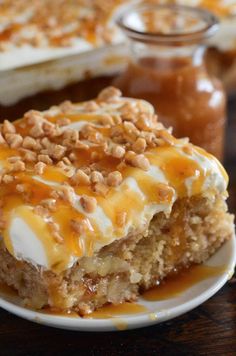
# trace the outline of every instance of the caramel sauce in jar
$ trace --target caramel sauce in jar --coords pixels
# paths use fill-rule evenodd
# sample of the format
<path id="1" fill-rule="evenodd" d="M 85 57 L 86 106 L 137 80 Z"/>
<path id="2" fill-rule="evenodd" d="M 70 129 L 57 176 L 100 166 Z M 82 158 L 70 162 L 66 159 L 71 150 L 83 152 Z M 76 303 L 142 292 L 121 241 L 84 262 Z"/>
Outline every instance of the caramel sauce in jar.
<path id="1" fill-rule="evenodd" d="M 141 59 L 137 62 L 130 63 L 126 71 L 118 78 L 114 82 L 115 86 L 119 87 L 126 96 L 144 99 L 152 103 L 158 114 L 159 120 L 167 127 L 172 126 L 174 135 L 178 137 L 189 137 L 191 142 L 202 147 L 222 160 L 224 142 L 225 110 L 226 100 L 222 85 L 219 80 L 209 77 L 204 65 L 194 67 L 188 58 L 182 58 L 164 59 L 148 57 Z"/>
<path id="2" fill-rule="evenodd" d="M 132 58 L 125 71 L 112 81 L 115 87 L 120 88 L 125 96 L 144 99 L 150 102 L 154 107 L 161 122 L 167 127 L 171 126 L 176 137 L 189 137 L 191 142 L 205 149 L 220 159 L 223 159 L 224 131 L 226 116 L 226 98 L 222 83 L 218 79 L 211 77 L 206 68 L 204 57 L 205 48 L 203 44 L 204 39 L 209 36 L 209 29 L 215 27 L 216 21 L 209 13 L 199 9 L 182 6 L 159 5 L 141 6 L 137 5 L 128 11 L 120 19 L 118 23 L 130 40 Z M 133 19 L 135 15 L 142 24 L 141 30 Z"/>

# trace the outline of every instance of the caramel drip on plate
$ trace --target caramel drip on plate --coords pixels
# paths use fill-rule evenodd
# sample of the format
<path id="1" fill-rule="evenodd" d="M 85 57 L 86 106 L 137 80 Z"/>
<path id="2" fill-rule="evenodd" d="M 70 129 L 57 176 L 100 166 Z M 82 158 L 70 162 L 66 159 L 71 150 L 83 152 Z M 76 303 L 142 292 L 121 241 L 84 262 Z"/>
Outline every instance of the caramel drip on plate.
<path id="1" fill-rule="evenodd" d="M 13 288 L 4 283 L 0 282 L 0 295 L 1 295 L 9 297 L 16 297 L 18 296 L 17 291 Z"/>
<path id="2" fill-rule="evenodd" d="M 186 269 L 184 269 L 173 275 L 168 277 L 157 286 L 143 293 L 142 296 L 143 299 L 149 301 L 159 301 L 177 297 L 196 284 L 202 281 L 207 279 L 216 277 L 222 274 L 226 271 L 225 266 L 218 266 L 196 265 Z"/>
<path id="3" fill-rule="evenodd" d="M 132 303 L 124 302 L 124 303 L 116 305 L 108 305 L 100 308 L 94 312 L 85 316 L 85 318 L 102 319 L 112 318 L 115 317 L 123 315 L 132 314 L 139 314 L 147 312 L 149 310 L 144 306 L 136 303 Z"/>
<path id="4" fill-rule="evenodd" d="M 148 309 L 144 306 L 140 304 L 136 303 L 125 302 L 117 305 L 111 305 L 113 304 L 106 305 L 89 314 L 83 316 L 83 318 L 88 319 L 107 319 L 114 318 L 125 315 L 136 314 L 140 314 L 148 312 Z M 76 312 L 66 311 L 60 311 L 54 308 L 47 307 L 42 310 L 43 313 L 53 315 L 60 316 L 73 317 L 77 318 L 80 317 Z"/>

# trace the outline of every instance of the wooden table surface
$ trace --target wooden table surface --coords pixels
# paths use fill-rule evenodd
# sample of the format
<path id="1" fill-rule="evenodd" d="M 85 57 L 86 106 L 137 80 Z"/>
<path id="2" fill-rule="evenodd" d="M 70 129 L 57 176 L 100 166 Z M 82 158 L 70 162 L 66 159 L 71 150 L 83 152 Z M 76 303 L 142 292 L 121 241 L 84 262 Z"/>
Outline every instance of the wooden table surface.
<path id="1" fill-rule="evenodd" d="M 101 355 L 144 355 L 171 355 L 218 355 L 222 356 L 231 355 L 236 355 L 236 276 L 212 298 L 196 309 L 171 321 L 158 325 L 137 330 L 109 333 L 89 333 L 65 331 L 38 325 L 19 318 L 0 309 L 0 356 L 5 355 Z M 230 175 L 230 197 L 229 202 L 231 212 L 236 213 L 236 99 L 229 102 L 229 118 L 226 143 L 226 167 Z"/>

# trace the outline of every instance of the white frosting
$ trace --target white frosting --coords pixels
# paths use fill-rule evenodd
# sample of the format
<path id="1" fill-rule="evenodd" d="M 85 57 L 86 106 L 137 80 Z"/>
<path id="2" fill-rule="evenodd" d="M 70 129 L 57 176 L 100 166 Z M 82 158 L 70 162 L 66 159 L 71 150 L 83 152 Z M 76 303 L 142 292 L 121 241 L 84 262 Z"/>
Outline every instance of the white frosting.
<path id="1" fill-rule="evenodd" d="M 127 62 L 128 48 L 123 44 L 118 46 L 118 44 L 86 52 L 72 55 L 39 64 L 36 64 L 32 66 L 3 71 L 0 70 L 0 105 L 9 106 L 28 96 L 30 96 L 46 90 L 58 90 L 72 83 L 78 82 L 86 78 L 87 73 L 90 73 L 91 77 L 94 77 L 102 75 L 112 75 L 124 68 Z"/>
<path id="2" fill-rule="evenodd" d="M 77 39 L 73 47 L 65 48 L 34 48 L 28 45 L 25 45 L 21 47 L 16 47 L 11 49 L 10 51 L 0 52 L 0 70 L 3 71 L 29 65 L 32 65 L 37 63 L 44 62 L 62 57 L 80 53 L 93 49 L 93 46 L 88 42 L 82 39 Z"/>
<path id="3" fill-rule="evenodd" d="M 185 181 L 185 185 L 187 189 L 187 192 L 189 197 L 191 196 L 193 183 L 197 180 L 200 175 L 200 171 L 196 171 L 195 174 L 196 172 L 195 176 L 187 178 Z"/>
<path id="4" fill-rule="evenodd" d="M 222 175 L 217 159 L 212 156 L 210 160 L 207 156 L 205 156 L 200 153 L 195 149 L 193 151 L 192 155 L 190 156 L 185 153 L 181 150 L 179 148 L 179 152 L 181 152 L 181 154 L 198 163 L 200 167 L 203 171 L 205 176 L 205 178 L 203 186 L 203 190 L 206 191 L 212 188 L 212 187 L 216 188 L 219 192 L 221 192 L 225 191 L 227 187 L 227 183 Z M 191 188 L 194 181 L 198 178 L 199 174 L 200 173 L 196 173 L 196 176 L 190 177 L 185 180 L 185 184 L 188 191 L 188 195 L 191 196 L 192 192 Z"/>
<path id="5" fill-rule="evenodd" d="M 15 258 L 28 261 L 35 265 L 39 265 L 49 269 L 50 267 L 43 245 L 40 240 L 23 219 L 19 217 L 13 217 L 9 231 L 9 236 L 14 249 Z M 82 213 L 89 218 L 91 222 L 95 223 L 99 228 L 101 233 L 102 239 L 97 241 L 94 250 L 96 251 L 104 246 L 113 242 L 117 238 L 115 234 L 112 222 L 101 207 L 97 206 L 95 211 L 90 214 L 85 212 L 80 203 L 80 195 L 74 194 L 72 201 L 72 205 L 77 211 Z M 180 153 L 199 163 L 201 168 L 206 173 L 206 179 L 202 189 L 206 191 L 213 187 L 221 192 L 226 189 L 226 183 L 221 173 L 217 162 L 202 155 L 194 150 L 193 155 L 189 157 L 179 148 Z M 178 196 L 174 194 L 171 202 L 160 204 L 149 203 L 144 205 L 144 209 L 139 213 L 135 213 L 135 220 L 127 221 L 122 235 L 126 236 L 132 228 L 138 224 L 140 226 L 147 226 L 153 216 L 159 212 L 170 213 L 174 202 Z M 144 202 L 145 196 L 139 187 L 137 181 L 132 177 L 127 177 L 116 190 L 118 194 L 127 189 L 133 192 Z M 167 179 L 161 169 L 151 165 L 150 170 L 144 173 L 163 183 L 167 183 Z M 192 184 L 198 178 L 200 173 L 197 171 L 195 176 L 187 178 L 185 181 L 189 197 L 192 193 Z M 60 189 L 61 184 L 43 179 L 37 176 L 33 178 L 44 184 Z M 70 268 L 79 258 L 72 255 L 68 264 L 67 268 Z M 86 236 L 80 236 L 84 250 L 84 255 L 86 255 L 86 250 L 85 246 Z"/>
<path id="6" fill-rule="evenodd" d="M 27 261 L 35 265 L 39 265 L 47 268 L 49 267 L 48 260 L 46 254 L 45 249 L 41 241 L 38 237 L 29 226 L 26 221 L 21 218 L 16 216 L 11 220 L 11 224 L 9 230 L 9 234 L 14 251 L 14 254 L 17 259 Z"/>
<path id="7" fill-rule="evenodd" d="M 155 166 L 151 165 L 148 171 L 146 172 L 145 173 L 152 177 L 161 183 L 168 183 L 168 182 L 160 168 L 159 168 Z"/>

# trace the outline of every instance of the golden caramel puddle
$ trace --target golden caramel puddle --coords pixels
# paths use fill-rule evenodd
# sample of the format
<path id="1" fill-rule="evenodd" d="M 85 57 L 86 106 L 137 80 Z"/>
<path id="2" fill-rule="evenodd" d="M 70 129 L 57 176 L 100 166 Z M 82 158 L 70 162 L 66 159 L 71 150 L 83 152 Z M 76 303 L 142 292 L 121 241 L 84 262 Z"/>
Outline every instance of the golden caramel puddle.
<path id="1" fill-rule="evenodd" d="M 134 303 L 124 302 L 124 303 L 116 305 L 107 305 L 103 307 L 100 308 L 94 312 L 83 317 L 86 318 L 105 319 L 114 317 L 115 316 L 119 316 L 129 314 L 137 314 L 144 313 L 148 311 L 148 309 L 142 305 Z"/>
<path id="2" fill-rule="evenodd" d="M 72 317 L 76 318 L 80 318 L 80 315 L 78 313 L 71 311 L 61 311 L 55 308 L 47 307 L 46 307 L 41 310 L 40 309 L 40 313 L 51 315 L 58 316 Z"/>
<path id="3" fill-rule="evenodd" d="M 128 314 L 138 314 L 147 312 L 148 310 L 147 308 L 139 304 L 135 303 L 124 302 L 124 303 L 116 305 L 106 305 L 100 308 L 94 312 L 87 315 L 83 316 L 83 318 L 90 319 L 107 319 Z M 60 316 L 79 318 L 81 317 L 78 313 L 69 311 L 59 311 L 58 309 L 54 308 L 47 307 L 40 311 L 42 313 L 51 315 Z"/>
<path id="4" fill-rule="evenodd" d="M 225 266 L 216 266 L 218 267 L 200 265 L 196 265 L 191 267 L 192 268 L 185 269 L 171 276 L 166 278 L 161 284 L 147 291 L 142 294 L 142 298 L 148 301 L 159 301 L 168 299 L 173 298 L 178 296 L 194 285 L 204 280 L 209 278 L 218 276 L 225 272 L 226 270 Z"/>
<path id="5" fill-rule="evenodd" d="M 16 297 L 18 295 L 17 291 L 13 288 L 4 283 L 0 282 L 0 294 L 3 294 L 9 297 Z"/>

